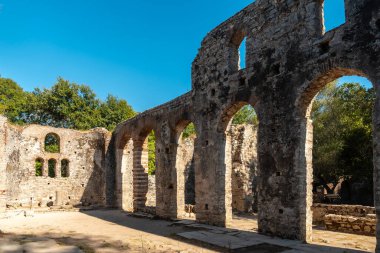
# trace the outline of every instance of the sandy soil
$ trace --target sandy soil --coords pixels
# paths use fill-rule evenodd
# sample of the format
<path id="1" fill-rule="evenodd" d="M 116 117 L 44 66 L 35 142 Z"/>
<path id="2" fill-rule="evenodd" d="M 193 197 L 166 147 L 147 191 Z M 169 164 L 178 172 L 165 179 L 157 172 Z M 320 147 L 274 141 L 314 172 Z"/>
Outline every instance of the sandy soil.
<path id="1" fill-rule="evenodd" d="M 99 252 L 103 253 L 120 252 L 219 252 L 223 251 L 219 248 L 191 241 L 187 241 L 176 236 L 176 233 L 188 231 L 190 229 L 182 226 L 172 226 L 172 222 L 159 220 L 152 220 L 132 217 L 117 210 L 98 210 L 81 213 L 77 212 L 47 213 L 34 214 L 34 217 L 25 217 L 20 215 L 7 219 L 0 219 L 0 230 L 4 233 L 0 237 L 5 238 L 9 238 L 15 241 L 22 242 L 32 237 L 38 237 L 51 238 L 63 245 L 73 245 L 78 246 L 83 252 Z M 375 237 L 353 235 L 314 229 L 313 234 L 313 244 L 332 246 L 343 248 L 359 249 L 369 252 L 373 252 L 375 247 Z M 251 217 L 235 217 L 232 227 L 248 231 L 255 231 L 257 227 L 257 222 Z"/>

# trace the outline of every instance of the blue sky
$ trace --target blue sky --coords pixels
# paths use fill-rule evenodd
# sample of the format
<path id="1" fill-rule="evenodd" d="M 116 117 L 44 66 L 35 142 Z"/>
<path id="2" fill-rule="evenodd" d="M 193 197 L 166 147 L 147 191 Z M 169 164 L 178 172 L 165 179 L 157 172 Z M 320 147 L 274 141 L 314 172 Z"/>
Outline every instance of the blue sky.
<path id="1" fill-rule="evenodd" d="M 89 0 L 0 0 L 0 73 L 2 77 L 12 78 L 26 90 L 32 90 L 36 87 L 49 87 L 54 84 L 58 76 L 80 84 L 88 84 L 103 100 L 110 93 L 126 100 L 139 112 L 170 100 L 190 90 L 191 86 L 190 67 L 204 36 L 213 28 L 252 2 L 251 0 L 195 0 L 189 1 L 167 0 L 147 0 L 143 1 L 117 0 L 110 1 L 102 0 L 93 1 Z M 326 0 L 326 25 L 328 29 L 344 22 L 343 0 Z"/>

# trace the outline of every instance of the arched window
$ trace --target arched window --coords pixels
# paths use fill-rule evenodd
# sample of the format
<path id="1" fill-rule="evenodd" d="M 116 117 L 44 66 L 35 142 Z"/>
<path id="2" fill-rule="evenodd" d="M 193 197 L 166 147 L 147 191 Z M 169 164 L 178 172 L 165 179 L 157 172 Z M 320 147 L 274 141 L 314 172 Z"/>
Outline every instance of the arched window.
<path id="1" fill-rule="evenodd" d="M 41 158 L 37 158 L 35 161 L 35 176 L 43 176 L 43 168 L 44 160 Z"/>
<path id="2" fill-rule="evenodd" d="M 61 177 L 69 177 L 69 161 L 66 159 L 65 159 L 61 161 Z"/>
<path id="3" fill-rule="evenodd" d="M 238 68 L 239 70 L 247 68 L 246 67 L 246 38 L 245 36 L 239 47 L 239 68 Z"/>
<path id="4" fill-rule="evenodd" d="M 241 30 L 240 30 L 236 32 L 232 38 L 230 43 L 229 56 L 229 69 L 232 73 L 242 69 L 246 69 L 246 52 L 247 38 L 245 32 Z"/>
<path id="5" fill-rule="evenodd" d="M 60 139 L 58 135 L 54 133 L 50 133 L 46 135 L 45 140 L 45 151 L 51 153 L 59 153 L 60 151 Z"/>
<path id="6" fill-rule="evenodd" d="M 323 19 L 326 32 L 334 29 L 345 23 L 346 18 L 345 17 L 345 5 L 344 0 L 324 0 L 323 6 L 324 4 L 323 11 L 324 16 Z"/>
<path id="7" fill-rule="evenodd" d="M 50 159 L 48 162 L 48 176 L 52 178 L 55 178 L 56 176 L 56 163 L 57 163 L 55 159 Z"/>

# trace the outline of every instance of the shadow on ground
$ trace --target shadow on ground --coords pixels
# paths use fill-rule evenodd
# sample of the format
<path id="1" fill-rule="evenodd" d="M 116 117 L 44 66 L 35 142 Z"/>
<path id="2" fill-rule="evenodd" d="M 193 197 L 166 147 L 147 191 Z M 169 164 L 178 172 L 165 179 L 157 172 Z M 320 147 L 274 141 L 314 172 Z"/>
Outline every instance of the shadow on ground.
<path id="1" fill-rule="evenodd" d="M 355 252 L 357 253 L 369 251 L 356 250 L 331 246 L 312 244 L 307 244 L 291 240 L 287 240 L 261 235 L 256 232 L 252 232 L 244 230 L 228 229 L 198 224 L 191 221 L 181 221 L 177 223 L 170 221 L 155 219 L 148 219 L 149 222 L 142 222 L 142 220 L 147 220 L 147 218 L 140 217 L 140 218 L 135 217 L 131 214 L 118 211 L 111 211 L 115 215 L 111 215 L 108 211 L 97 210 L 95 211 L 86 211 L 85 214 L 122 226 L 152 234 L 169 238 L 194 245 L 202 248 L 219 252 L 232 252 L 273 253 L 282 252 L 286 253 L 305 252 Z M 237 235 L 239 240 L 229 239 L 230 238 L 235 238 Z M 247 245 L 240 244 L 242 239 Z M 232 242 L 227 242 L 224 240 L 232 240 Z M 223 243 L 225 247 L 220 247 Z M 190 235 L 185 237 L 182 235 Z M 251 242 L 252 246 L 249 245 Z"/>

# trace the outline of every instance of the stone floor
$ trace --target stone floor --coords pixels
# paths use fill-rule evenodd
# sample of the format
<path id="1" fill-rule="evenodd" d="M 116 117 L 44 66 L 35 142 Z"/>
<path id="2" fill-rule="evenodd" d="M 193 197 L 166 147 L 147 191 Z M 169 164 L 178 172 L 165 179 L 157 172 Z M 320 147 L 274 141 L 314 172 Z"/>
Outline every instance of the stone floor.
<path id="1" fill-rule="evenodd" d="M 260 235 L 256 232 L 257 224 L 254 216 L 236 216 L 230 228 L 222 228 L 198 224 L 191 220 L 183 220 L 179 222 L 173 222 L 144 218 L 133 217 L 116 210 L 96 210 L 85 212 L 64 212 L 34 213 L 26 218 L 22 213 L 10 215 L 7 219 L 0 219 L 0 253 L 21 252 L 52 252 L 56 253 L 93 252 L 109 253 L 114 252 L 205 252 L 243 252 L 270 253 L 283 252 L 287 253 L 300 252 L 374 252 L 375 237 L 361 236 L 318 230 L 313 230 L 314 238 L 313 244 L 304 244 L 300 242 L 275 238 Z M 9 250 L 13 247 L 14 251 Z"/>

